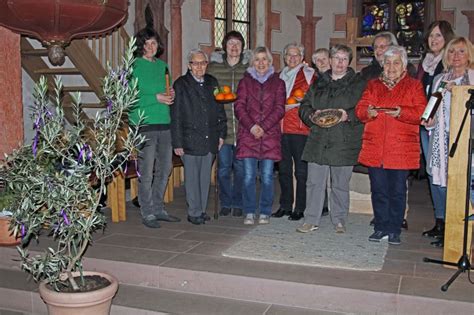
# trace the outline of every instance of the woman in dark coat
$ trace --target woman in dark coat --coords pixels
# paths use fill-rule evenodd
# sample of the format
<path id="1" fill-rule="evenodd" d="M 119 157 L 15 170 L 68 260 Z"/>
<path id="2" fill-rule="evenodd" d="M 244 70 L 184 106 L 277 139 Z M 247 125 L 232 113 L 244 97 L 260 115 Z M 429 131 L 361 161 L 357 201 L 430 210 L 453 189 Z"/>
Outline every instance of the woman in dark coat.
<path id="1" fill-rule="evenodd" d="M 336 45 L 330 49 L 330 58 L 331 68 L 315 81 L 303 100 L 299 110 L 299 115 L 303 122 L 311 128 L 310 134 L 306 143 L 302 158 L 308 162 L 307 196 L 305 216 L 305 223 L 296 230 L 305 233 L 318 229 L 322 212 L 327 179 L 331 176 L 331 192 L 329 198 L 330 214 L 337 233 L 344 233 L 349 207 L 349 182 L 352 174 L 353 166 L 357 164 L 357 158 L 360 150 L 363 127 L 362 123 L 356 118 L 354 110 L 365 86 L 365 81 L 350 68 L 348 67 L 352 59 L 352 50 L 344 45 Z M 328 108 L 340 113 L 340 122 L 332 127 L 325 128 L 312 122 L 313 115 L 317 115 Z"/>
<path id="2" fill-rule="evenodd" d="M 384 70 L 380 78 L 369 81 L 367 88 L 364 92 L 356 108 L 356 115 L 365 124 L 362 147 L 358 161 L 369 168 L 369 175 L 371 186 L 371 196 L 375 219 L 374 233 L 369 237 L 369 241 L 380 242 L 383 238 L 388 237 L 388 242 L 393 245 L 400 244 L 401 226 L 405 211 L 407 190 L 406 181 L 409 170 L 419 168 L 420 155 L 419 136 L 419 130 L 420 118 L 426 105 L 426 101 L 421 82 L 410 77 L 407 73 L 408 58 L 405 49 L 399 46 L 391 46 L 386 50 L 382 63 Z"/>
<path id="3" fill-rule="evenodd" d="M 218 84 L 215 78 L 206 74 L 206 70 L 208 62 L 206 54 L 199 50 L 192 50 L 188 56 L 189 64 L 187 73 L 176 80 L 174 87 L 176 94 L 175 102 L 171 109 L 171 126 L 172 144 L 176 155 L 180 156 L 184 164 L 186 199 L 188 207 L 188 221 L 194 224 L 203 224 L 209 217 L 206 212 L 211 175 L 211 168 L 214 158 L 224 141 L 226 134 L 226 115 L 222 104 L 217 104 L 214 98 L 213 91 Z"/>
<path id="4" fill-rule="evenodd" d="M 253 53 L 251 64 L 238 86 L 237 94 L 238 98 L 235 104 L 235 112 L 239 122 L 237 141 L 237 158 L 243 160 L 244 166 L 243 209 L 246 215 L 243 224 L 254 224 L 255 214 L 257 208 L 256 191 L 256 185 L 257 167 L 260 167 L 261 190 L 259 204 L 260 213 L 259 224 L 268 224 L 272 208 L 274 191 L 273 182 L 273 170 L 274 162 L 281 160 L 281 136 L 280 123 L 285 111 L 284 106 L 286 98 L 285 84 L 274 71 L 272 64 L 272 55 L 266 47 L 257 47 Z"/>

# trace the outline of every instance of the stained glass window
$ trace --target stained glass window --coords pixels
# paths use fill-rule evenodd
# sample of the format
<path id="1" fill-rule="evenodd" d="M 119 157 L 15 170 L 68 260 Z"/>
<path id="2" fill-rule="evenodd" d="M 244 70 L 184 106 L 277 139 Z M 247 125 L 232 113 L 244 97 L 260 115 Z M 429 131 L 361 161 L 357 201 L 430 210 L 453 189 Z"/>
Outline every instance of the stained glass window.
<path id="1" fill-rule="evenodd" d="M 361 33 L 362 36 L 373 36 L 382 31 L 391 31 L 397 38 L 399 44 L 405 47 L 410 57 L 420 57 L 423 52 L 422 37 L 425 20 L 425 0 L 405 1 L 407 0 L 362 0 Z M 373 52 L 369 49 L 364 49 L 363 55 L 369 55 Z"/>
<path id="2" fill-rule="evenodd" d="M 222 40 L 227 32 L 231 30 L 235 30 L 241 32 L 246 42 L 246 47 L 250 47 L 250 0 L 215 0 L 215 12 L 214 35 L 214 45 L 217 47 L 221 47 Z"/>

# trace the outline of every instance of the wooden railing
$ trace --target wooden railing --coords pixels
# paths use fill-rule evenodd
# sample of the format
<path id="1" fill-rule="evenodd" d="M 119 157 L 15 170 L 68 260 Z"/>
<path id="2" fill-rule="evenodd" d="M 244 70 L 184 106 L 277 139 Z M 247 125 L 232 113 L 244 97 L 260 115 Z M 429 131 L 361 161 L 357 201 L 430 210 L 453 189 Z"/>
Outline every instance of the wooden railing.
<path id="1" fill-rule="evenodd" d="M 102 65 L 104 69 L 107 69 L 107 64 L 109 62 L 112 67 L 116 67 L 121 63 L 125 50 L 130 38 L 129 36 L 123 27 L 122 27 L 109 34 L 87 38 L 88 45 Z"/>

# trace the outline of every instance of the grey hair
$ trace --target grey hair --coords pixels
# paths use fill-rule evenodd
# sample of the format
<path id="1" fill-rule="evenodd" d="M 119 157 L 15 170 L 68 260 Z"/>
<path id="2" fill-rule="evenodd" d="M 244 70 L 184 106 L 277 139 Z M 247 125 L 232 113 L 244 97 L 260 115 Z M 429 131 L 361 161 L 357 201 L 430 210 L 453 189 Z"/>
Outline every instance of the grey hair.
<path id="1" fill-rule="evenodd" d="M 301 56 L 304 56 L 304 46 L 302 45 L 300 45 L 295 42 L 291 42 L 284 47 L 283 51 L 283 55 L 286 56 L 288 52 L 289 49 L 294 48 L 298 49 L 299 52 Z"/>
<path id="2" fill-rule="evenodd" d="M 271 66 L 273 62 L 273 57 L 270 51 L 267 47 L 261 46 L 256 48 L 255 48 L 252 53 L 251 60 L 250 58 L 250 63 L 252 66 L 256 58 L 256 55 L 260 53 L 265 53 L 270 63 Z"/>
<path id="3" fill-rule="evenodd" d="M 337 52 L 341 51 L 347 54 L 348 54 L 349 60 L 349 65 L 352 61 L 353 57 L 353 52 L 351 48 L 346 45 L 342 44 L 336 44 L 330 48 L 330 52 L 329 55 L 331 58 L 334 57 Z"/>
<path id="4" fill-rule="evenodd" d="M 205 52 L 200 49 L 193 49 L 188 53 L 187 58 L 188 62 L 191 62 L 193 57 L 196 55 L 201 54 L 205 57 L 206 62 L 210 62 L 209 61 L 208 55 Z"/>
<path id="5" fill-rule="evenodd" d="M 316 55 L 319 55 L 324 53 L 325 54 L 329 57 L 330 54 L 329 49 L 325 48 L 320 48 L 316 50 L 312 55 L 312 59 L 313 63 L 316 63 Z"/>
<path id="6" fill-rule="evenodd" d="M 398 46 L 398 42 L 394 34 L 390 32 L 386 31 L 378 33 L 374 36 L 374 38 L 372 44 L 373 46 L 374 44 L 376 39 L 381 38 L 385 38 L 389 43 L 389 45 L 393 45 Z"/>
<path id="7" fill-rule="evenodd" d="M 400 56 L 404 69 L 406 69 L 408 64 L 408 59 L 406 50 L 403 46 L 393 45 L 388 47 L 388 48 L 384 54 L 384 59 L 382 63 L 383 66 L 385 62 L 385 58 L 389 57 Z"/>

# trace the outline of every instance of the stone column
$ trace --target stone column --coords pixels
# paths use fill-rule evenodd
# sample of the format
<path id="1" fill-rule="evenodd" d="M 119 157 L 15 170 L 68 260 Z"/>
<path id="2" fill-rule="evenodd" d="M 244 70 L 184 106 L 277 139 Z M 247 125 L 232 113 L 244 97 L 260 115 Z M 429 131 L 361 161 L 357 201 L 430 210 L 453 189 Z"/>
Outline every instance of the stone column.
<path id="1" fill-rule="evenodd" d="M 0 47 L 0 75 L 0 159 L 3 159 L 5 153 L 9 154 L 15 148 L 23 142 L 24 133 L 23 124 L 22 84 L 22 75 L 20 45 L 20 35 L 14 33 L 7 29 L 0 26 L 0 38 L 2 38 L 2 43 Z"/>
<path id="2" fill-rule="evenodd" d="M 315 36 L 316 26 L 317 22 L 323 18 L 321 17 L 317 17 L 313 16 L 313 7 L 314 5 L 313 0 L 305 0 L 305 16 L 297 16 L 297 17 L 301 24 L 301 43 L 305 48 L 305 57 L 304 55 L 305 61 L 309 64 L 311 64 L 311 56 L 315 49 Z"/>
<path id="3" fill-rule="evenodd" d="M 176 78 L 180 76 L 182 72 L 182 10 L 182 6 L 185 0 L 171 0 L 170 6 L 171 14 L 171 72 L 173 77 Z"/>
<path id="4" fill-rule="evenodd" d="M 472 42 L 474 42 L 474 10 L 464 10 L 460 12 L 467 17 L 469 26 L 469 40 Z"/>

